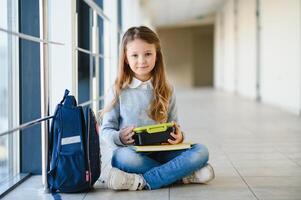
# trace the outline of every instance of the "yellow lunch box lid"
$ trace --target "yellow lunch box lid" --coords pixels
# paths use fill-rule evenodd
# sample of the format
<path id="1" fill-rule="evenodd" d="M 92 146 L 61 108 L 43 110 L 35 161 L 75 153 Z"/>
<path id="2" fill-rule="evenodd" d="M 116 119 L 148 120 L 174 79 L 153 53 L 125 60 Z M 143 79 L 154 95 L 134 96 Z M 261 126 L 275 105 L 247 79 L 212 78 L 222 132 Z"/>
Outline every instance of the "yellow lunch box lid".
<path id="1" fill-rule="evenodd" d="M 140 132 L 146 131 L 148 133 L 154 133 L 166 131 L 168 128 L 174 126 L 175 123 L 173 122 L 169 122 L 171 123 L 165 123 L 153 125 L 151 125 L 140 127 L 134 128 L 133 131 L 137 133 L 142 133 Z"/>

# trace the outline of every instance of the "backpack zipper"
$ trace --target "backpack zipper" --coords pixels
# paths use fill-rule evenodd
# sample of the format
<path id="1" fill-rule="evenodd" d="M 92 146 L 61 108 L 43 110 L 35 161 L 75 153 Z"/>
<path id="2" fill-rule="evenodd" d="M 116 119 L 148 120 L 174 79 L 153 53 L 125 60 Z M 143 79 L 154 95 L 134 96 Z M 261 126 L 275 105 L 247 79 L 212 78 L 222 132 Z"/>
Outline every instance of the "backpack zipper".
<path id="1" fill-rule="evenodd" d="M 89 152 L 90 136 L 89 132 L 90 132 L 90 109 L 88 112 L 88 122 L 87 127 L 88 125 L 87 134 L 87 153 L 88 167 L 88 171 L 86 173 L 86 179 L 88 175 L 89 184 L 89 187 L 91 187 L 92 183 L 91 177 L 92 179 L 91 172 L 90 159 Z"/>

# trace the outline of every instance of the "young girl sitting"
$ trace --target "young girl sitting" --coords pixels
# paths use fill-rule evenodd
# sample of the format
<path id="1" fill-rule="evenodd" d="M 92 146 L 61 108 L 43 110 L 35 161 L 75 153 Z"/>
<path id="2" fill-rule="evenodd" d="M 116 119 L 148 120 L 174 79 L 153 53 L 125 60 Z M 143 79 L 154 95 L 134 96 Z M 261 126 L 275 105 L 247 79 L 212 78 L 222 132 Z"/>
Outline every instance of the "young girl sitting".
<path id="1" fill-rule="evenodd" d="M 166 78 L 164 65 L 159 38 L 152 30 L 144 26 L 134 27 L 127 30 L 123 37 L 121 46 L 118 75 L 114 85 L 111 89 L 108 96 L 109 104 L 105 106 L 103 113 L 103 118 L 101 130 L 101 134 L 104 139 L 109 140 L 117 145 L 111 161 L 112 169 L 110 170 L 107 183 L 109 188 L 117 190 L 128 190 L 157 189 L 171 184 L 180 181 L 184 183 L 206 183 L 214 178 L 214 172 L 212 166 L 207 163 L 209 156 L 207 148 L 203 145 L 199 144 L 195 144 L 189 149 L 173 151 L 145 152 L 136 152 L 133 146 L 133 129 L 137 127 L 169 122 L 175 122 L 175 131 L 170 135 L 174 138 L 167 141 L 171 144 L 177 144 L 183 142 L 183 134 L 178 123 L 176 100 L 173 87 L 169 84 Z"/>

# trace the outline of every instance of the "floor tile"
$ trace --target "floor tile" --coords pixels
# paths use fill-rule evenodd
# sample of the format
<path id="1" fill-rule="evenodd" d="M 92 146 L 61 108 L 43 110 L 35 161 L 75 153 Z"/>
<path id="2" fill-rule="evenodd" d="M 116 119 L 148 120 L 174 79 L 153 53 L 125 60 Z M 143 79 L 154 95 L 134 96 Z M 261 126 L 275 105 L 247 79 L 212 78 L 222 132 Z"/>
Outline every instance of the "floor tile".
<path id="1" fill-rule="evenodd" d="M 245 177 L 246 182 L 248 183 L 256 195 L 257 196 L 261 199 L 276 200 L 300 200 L 301 198 L 301 178 L 299 177 Z"/>
<path id="2" fill-rule="evenodd" d="M 256 200 L 255 196 L 250 192 L 248 188 L 244 185 L 241 187 L 241 185 L 238 186 L 232 182 L 229 182 L 229 185 L 233 184 L 233 187 L 225 185 L 220 187 L 214 187 L 198 185 L 183 186 L 173 187 L 170 190 L 170 200 L 177 200 L 182 199 L 197 200 L 201 199 L 212 200 L 242 200 L 240 199 L 249 200 Z"/>

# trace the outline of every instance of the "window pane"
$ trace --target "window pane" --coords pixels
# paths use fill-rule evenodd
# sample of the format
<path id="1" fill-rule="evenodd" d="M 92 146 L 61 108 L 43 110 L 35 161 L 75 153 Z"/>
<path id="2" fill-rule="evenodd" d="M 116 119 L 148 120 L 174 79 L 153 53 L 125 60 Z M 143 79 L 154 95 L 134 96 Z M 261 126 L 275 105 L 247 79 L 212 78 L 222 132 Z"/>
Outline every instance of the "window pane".
<path id="1" fill-rule="evenodd" d="M 8 36 L 5 32 L 0 32 L 0 133 L 8 129 L 8 75 L 9 77 L 8 70 L 9 47 L 8 40 Z M 9 173 L 8 172 L 8 136 L 2 136 L 0 139 L 0 183 L 6 179 Z M 7 29 L 8 25 L 8 15 L 7 11 L 8 11 L 7 1 L 0 0 L 0 27 Z"/>
<path id="2" fill-rule="evenodd" d="M 6 131 L 19 123 L 16 112 L 19 106 L 13 107 L 18 102 L 16 98 L 13 98 L 18 83 L 17 79 L 18 75 L 15 73 L 17 68 L 17 49 L 18 41 L 16 37 L 1 31 L 0 32 L 0 132 Z M 1 136 L 0 137 L 0 194 L 6 190 L 12 177 L 16 175 L 18 168 L 17 169 L 18 157 L 18 141 L 15 140 L 17 133 Z M 18 15 L 17 13 L 18 9 L 18 0 L 0 0 L 0 27 L 7 30 L 16 31 L 17 27 Z"/>
<path id="3" fill-rule="evenodd" d="M 98 58 L 99 60 L 99 72 L 98 76 L 99 76 L 98 88 L 98 92 L 99 96 L 103 96 L 105 92 L 104 89 L 104 59 L 102 58 Z M 104 55 L 104 23 L 102 18 L 100 17 L 97 18 L 97 19 L 99 31 L 98 35 L 99 45 L 99 53 L 102 55 Z M 99 108 L 103 108 L 104 104 L 104 101 L 100 101 L 99 104 Z M 102 1 L 101 2 L 102 4 Z"/>
<path id="4" fill-rule="evenodd" d="M 78 52 L 78 102 L 81 103 L 85 102 L 90 100 L 91 96 L 91 84 L 92 80 L 90 79 L 91 73 L 91 69 L 93 65 L 93 57 L 92 57 L 88 54 L 82 52 Z M 91 51 L 91 43 L 92 19 L 90 7 L 83 1 L 79 1 L 78 4 L 78 47 Z"/>
<path id="5" fill-rule="evenodd" d="M 90 52 L 85 52 L 78 51 L 78 90 L 78 102 L 81 103 L 86 102 L 93 99 L 97 99 L 104 94 L 104 59 L 99 57 L 97 54 L 103 55 L 104 50 L 103 31 L 103 19 L 97 15 L 96 11 L 95 11 L 83 1 L 79 1 L 77 5 L 78 17 L 78 27 L 77 31 L 78 37 L 78 47 Z M 100 109 L 103 105 L 103 102 L 99 101 L 94 101 L 90 105 L 95 111 Z M 103 5 L 103 0 L 95 0 L 95 2 L 101 9 Z"/>

